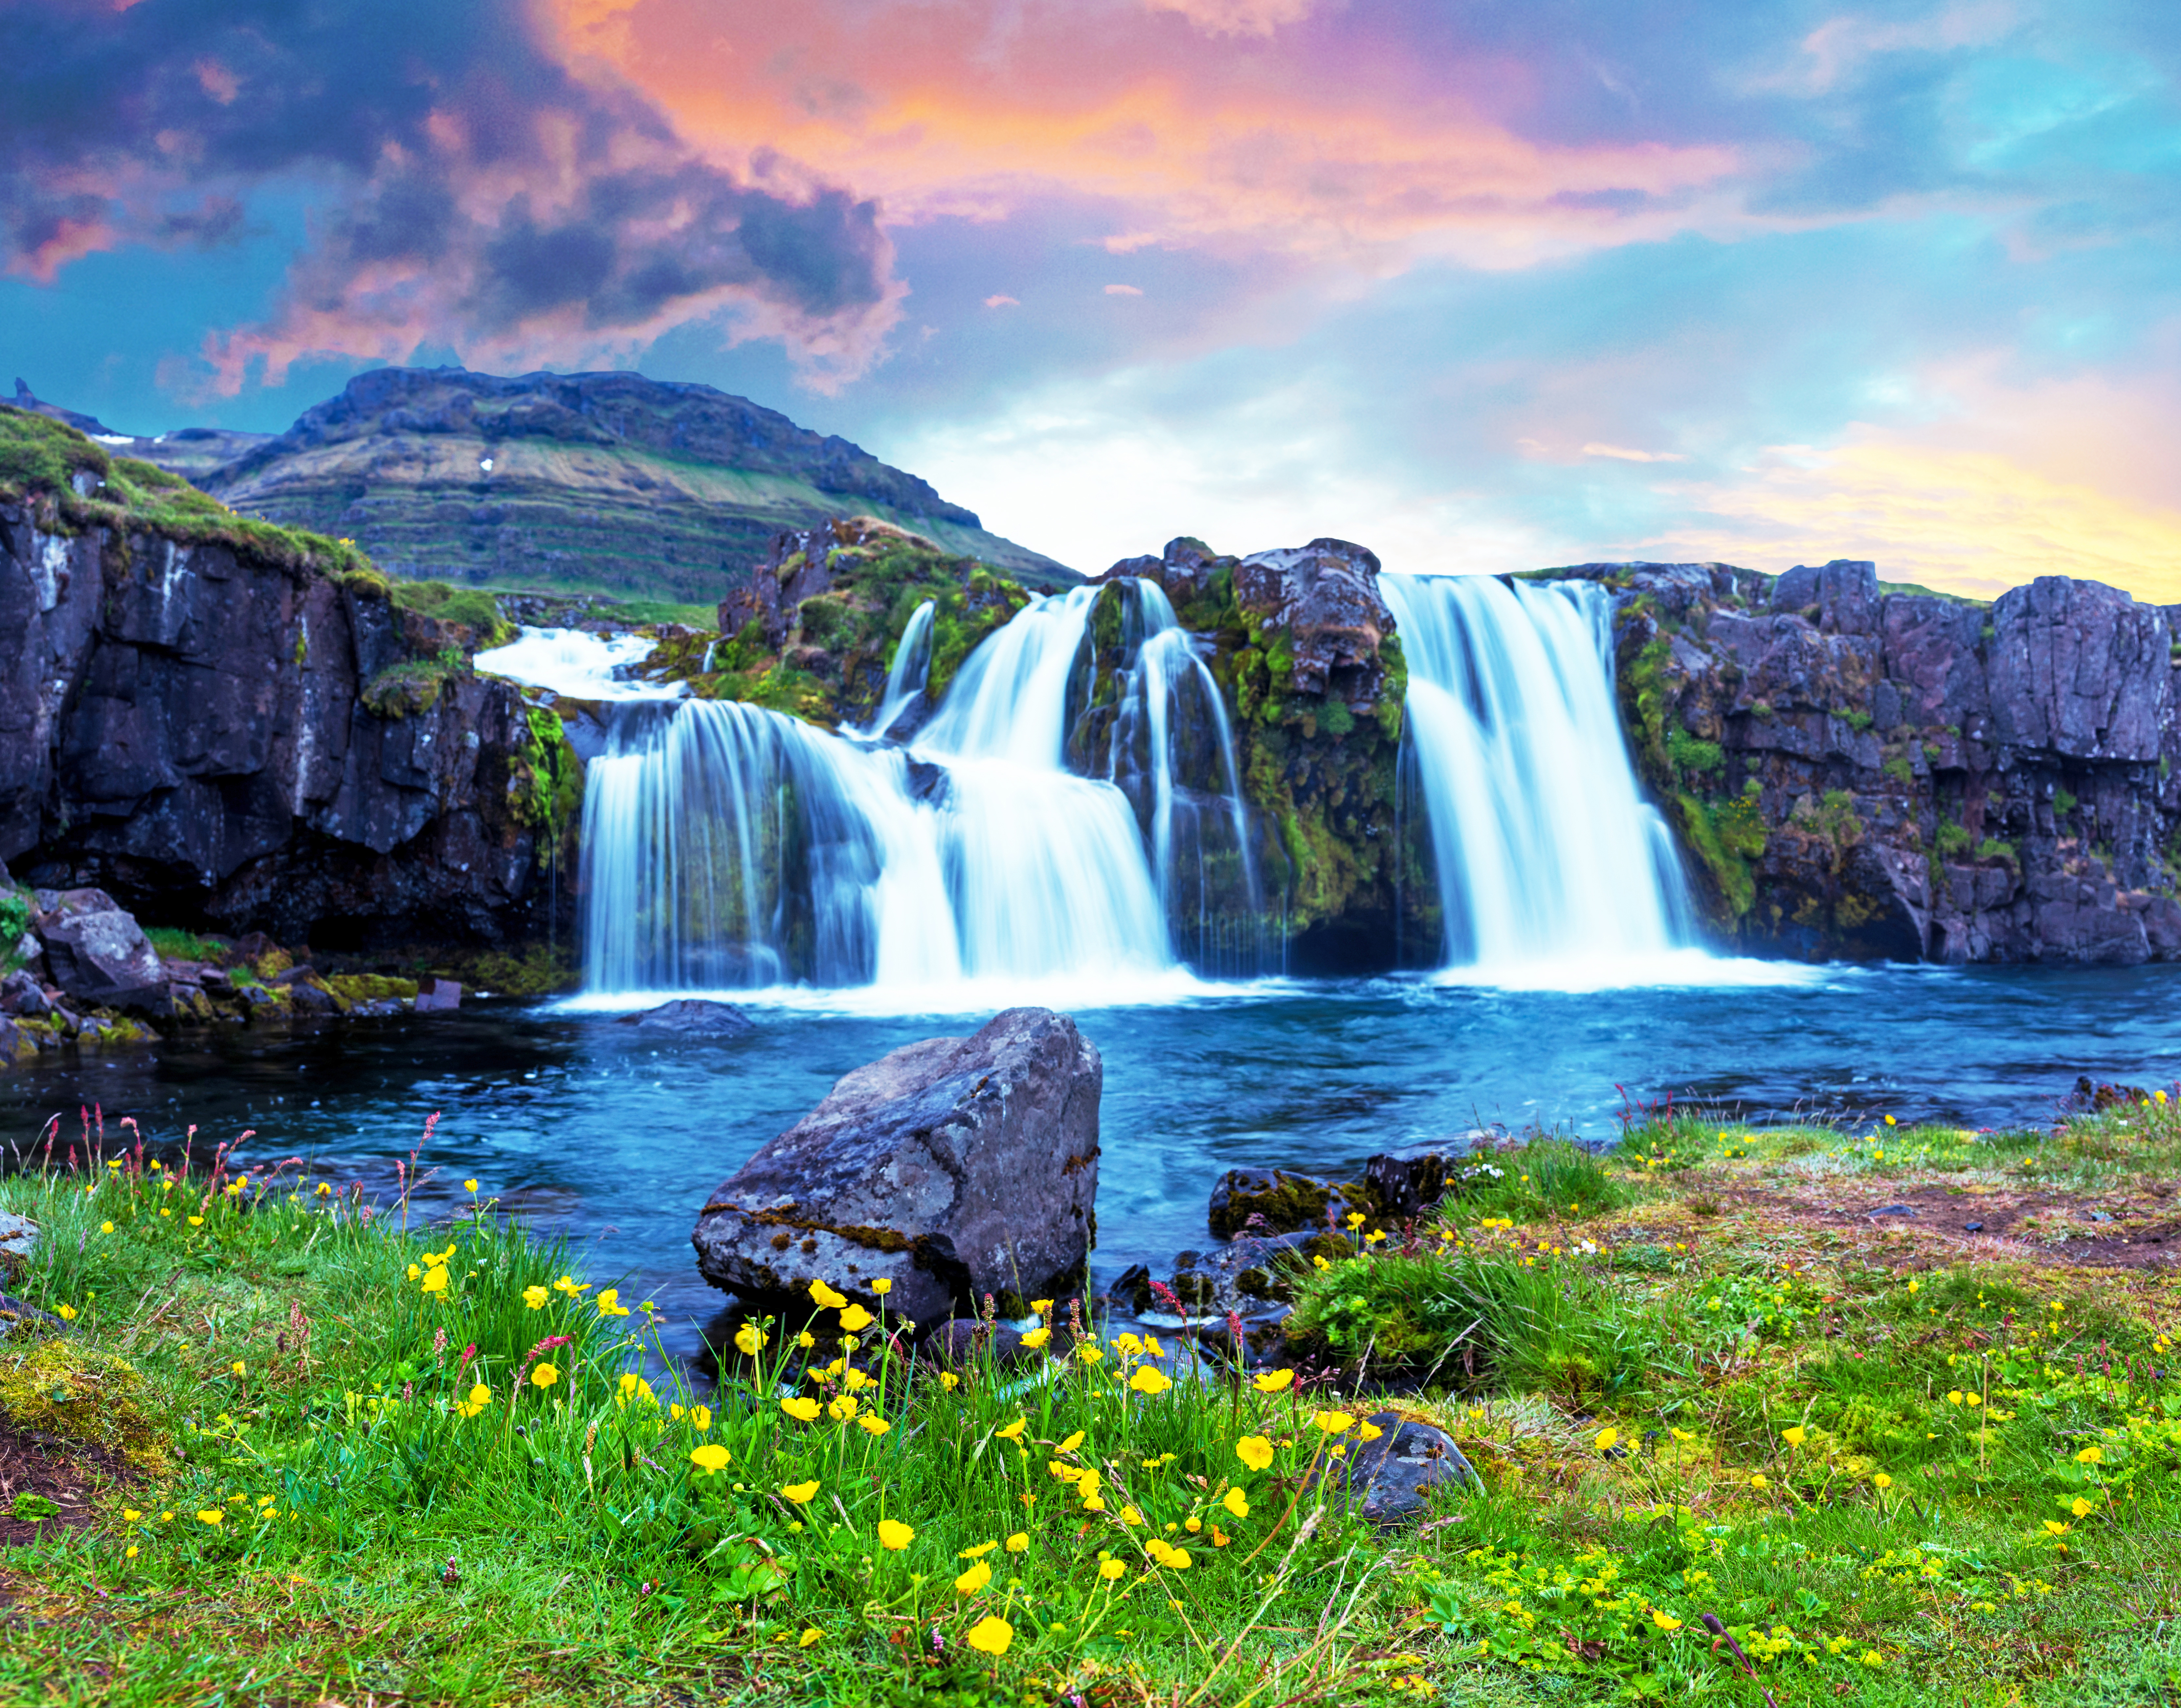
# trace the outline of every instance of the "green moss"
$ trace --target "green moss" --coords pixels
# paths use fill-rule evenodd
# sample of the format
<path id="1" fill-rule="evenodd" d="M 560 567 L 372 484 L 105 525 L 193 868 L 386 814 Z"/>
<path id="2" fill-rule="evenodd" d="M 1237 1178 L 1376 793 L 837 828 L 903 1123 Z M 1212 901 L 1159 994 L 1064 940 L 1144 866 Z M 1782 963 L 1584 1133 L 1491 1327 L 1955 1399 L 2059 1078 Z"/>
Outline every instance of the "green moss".
<path id="1" fill-rule="evenodd" d="M 223 953 L 218 945 L 187 930 L 172 927 L 148 927 L 144 933 L 162 958 L 193 962 L 218 961 Z"/>
<path id="2" fill-rule="evenodd" d="M 413 999 L 418 992 L 416 980 L 387 976 L 354 974 L 327 976 L 322 981 L 330 992 L 350 1003 L 390 999 Z"/>
<path id="3" fill-rule="evenodd" d="M 2019 871 L 2019 861 L 2015 847 L 2012 843 L 1987 837 L 1977 847 L 1976 856 L 1979 860 L 2001 860 Z"/>
<path id="4" fill-rule="evenodd" d="M 0 1342 L 0 1412 L 20 1429 L 97 1445 L 119 1452 L 139 1470 L 158 1475 L 167 1468 L 157 1431 L 140 1409 L 144 1385 L 134 1366 L 124 1359 L 80 1344 L 73 1335 L 49 1335 L 28 1337 L 17 1334 Z"/>
<path id="5" fill-rule="evenodd" d="M 1904 785 L 1912 785 L 1915 777 L 1912 763 L 1905 755 L 1897 755 L 1881 763 L 1882 773 L 1893 777 Z"/>
<path id="6" fill-rule="evenodd" d="M 568 739 L 560 715 L 550 708 L 527 705 L 527 732 L 510 769 L 509 792 L 518 820 L 555 839 L 567 836 L 577 823 L 585 781 L 583 766 Z M 541 843 L 541 856 L 548 850 Z"/>
<path id="7" fill-rule="evenodd" d="M 419 714 L 432 708 L 447 684 L 471 673 L 470 660 L 459 649 L 449 649 L 433 657 L 406 661 L 379 672 L 364 688 L 359 698 L 370 710 L 383 717 L 400 717 Z"/>
<path id="8" fill-rule="evenodd" d="M 1746 794 L 1709 803 L 1685 792 L 1676 798 L 1676 805 L 1686 845 L 1695 854 L 1712 882 L 1728 920 L 1739 919 L 1748 913 L 1754 903 L 1753 861 L 1763 854 L 1768 840 L 1757 799 Z"/>
<path id="9" fill-rule="evenodd" d="M 1836 714 L 1858 733 L 1869 731 L 1875 721 L 1872 712 L 1862 710 L 1853 710 Z"/>
<path id="10" fill-rule="evenodd" d="M 1720 771 L 1724 765 L 1723 753 L 1718 743 L 1697 738 L 1678 725 L 1669 732 L 1667 739 L 1668 755 L 1676 771 L 1704 774 Z"/>
<path id="11" fill-rule="evenodd" d="M 472 632 L 471 650 L 500 645 L 514 638 L 517 627 L 505 618 L 494 594 L 478 589 L 459 589 L 442 580 L 401 580 L 390 584 L 390 602 L 399 610 L 415 612 L 439 623 L 458 626 Z"/>
<path id="12" fill-rule="evenodd" d="M 1974 844 L 1974 839 L 1968 830 L 1962 825 L 1942 818 L 1938 825 L 1935 840 L 1936 850 L 1941 855 L 1953 856 L 1967 853 Z"/>
<path id="13" fill-rule="evenodd" d="M 67 490 L 75 474 L 85 472 L 101 483 L 108 478 L 113 462 L 107 450 L 76 430 L 36 413 L 0 404 L 0 496 L 19 498 L 29 492 Z"/>
<path id="14" fill-rule="evenodd" d="M 2057 790 L 2051 799 L 2055 815 L 2063 816 L 2073 811 L 2078 804 L 2077 798 L 2064 788 Z"/>

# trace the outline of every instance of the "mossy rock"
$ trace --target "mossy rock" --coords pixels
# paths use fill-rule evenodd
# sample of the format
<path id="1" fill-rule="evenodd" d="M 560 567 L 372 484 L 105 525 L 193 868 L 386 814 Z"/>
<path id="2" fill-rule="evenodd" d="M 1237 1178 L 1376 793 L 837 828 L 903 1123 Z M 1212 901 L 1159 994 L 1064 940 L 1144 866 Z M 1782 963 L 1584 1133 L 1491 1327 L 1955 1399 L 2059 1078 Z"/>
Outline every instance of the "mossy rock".
<path id="1" fill-rule="evenodd" d="M 413 1000 L 418 992 L 416 980 L 387 976 L 356 974 L 325 976 L 319 981 L 336 999 L 351 1004 L 361 1002 L 394 999 Z"/>
<path id="2" fill-rule="evenodd" d="M 24 1340 L 13 1335 L 0 1343 L 0 1412 L 16 1426 L 115 1451 L 139 1469 L 157 1474 L 165 1469 L 160 1435 L 140 1408 L 144 1384 L 135 1367 L 124 1359 L 89 1348 L 71 1335 L 56 1334 Z"/>
<path id="3" fill-rule="evenodd" d="M 1253 1215 L 1262 1219 L 1263 1230 L 1278 1234 L 1328 1228 L 1328 1212 L 1334 1222 L 1367 1206 L 1365 1189 L 1352 1182 L 1330 1183 L 1283 1170 L 1234 1169 L 1223 1175 L 1214 1190 L 1207 1217 L 1212 1234 L 1228 1240 L 1243 1230 Z"/>

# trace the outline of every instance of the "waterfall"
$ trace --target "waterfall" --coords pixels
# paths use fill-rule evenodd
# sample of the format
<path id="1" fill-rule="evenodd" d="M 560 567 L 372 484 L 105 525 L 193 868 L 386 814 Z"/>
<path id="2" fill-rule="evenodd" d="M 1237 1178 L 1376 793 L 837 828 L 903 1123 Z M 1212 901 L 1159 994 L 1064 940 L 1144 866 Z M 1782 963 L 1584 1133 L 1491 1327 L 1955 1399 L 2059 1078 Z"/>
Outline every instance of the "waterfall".
<path id="1" fill-rule="evenodd" d="M 931 635 L 936 612 L 936 603 L 928 600 L 919 605 L 912 614 L 896 649 L 880 708 L 861 732 L 874 739 L 886 736 L 911 706 L 912 702 L 922 699 L 927 688 L 932 648 Z"/>
<path id="2" fill-rule="evenodd" d="M 1129 795 L 1151 843 L 1151 867 L 1174 941 L 1190 942 L 1190 959 L 1201 970 L 1247 975 L 1257 971 L 1262 945 L 1262 899 L 1238 771 L 1232 731 L 1217 683 L 1199 650 L 1203 642 L 1181 625 L 1163 589 L 1147 579 L 1123 580 L 1124 653 L 1117 706 L 1107 743 L 1105 775 Z"/>
<path id="3" fill-rule="evenodd" d="M 947 788 L 936 810 L 965 972 L 1035 978 L 1160 971 L 1173 964 L 1159 895 L 1129 800 L 1112 782 L 1074 776 L 1063 767 L 1068 693 L 1099 588 L 1082 586 L 1060 597 L 1038 600 L 979 645 L 910 749 L 915 759 L 944 766 Z"/>
<path id="4" fill-rule="evenodd" d="M 1423 578 L 1384 574 L 1378 584 L 1396 619 L 1410 676 L 1405 710 L 1445 921 L 1444 964 L 1494 979 L 1532 980 L 1585 968 L 1623 969 L 1682 946 L 1687 932 L 1685 893 L 1670 831 L 1638 793 L 1614 702 L 1610 603 L 1591 583 L 1508 583 L 1491 577 Z"/>
<path id="5" fill-rule="evenodd" d="M 618 709 L 606 750 L 588 767 L 582 846 L 586 988 L 599 992 L 763 987 L 803 979 L 825 985 L 928 983 L 959 977 L 948 895 L 925 810 L 913 796 L 906 758 L 897 749 L 869 750 L 780 714 L 729 701 L 692 700 Z"/>

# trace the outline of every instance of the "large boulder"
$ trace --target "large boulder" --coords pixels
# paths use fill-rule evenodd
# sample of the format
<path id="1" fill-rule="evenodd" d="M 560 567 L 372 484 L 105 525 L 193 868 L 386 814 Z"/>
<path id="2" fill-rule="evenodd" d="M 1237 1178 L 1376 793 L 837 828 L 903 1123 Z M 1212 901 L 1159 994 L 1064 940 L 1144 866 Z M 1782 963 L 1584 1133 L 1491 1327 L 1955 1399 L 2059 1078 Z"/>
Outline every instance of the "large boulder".
<path id="1" fill-rule="evenodd" d="M 66 994 L 90 1005 L 159 1011 L 166 1006 L 166 976 L 158 954 L 135 919 L 102 890 L 92 888 L 63 892 L 40 920 L 39 929 L 54 981 Z"/>
<path id="2" fill-rule="evenodd" d="M 809 1283 L 817 1279 L 870 1306 L 878 1301 L 873 1282 L 889 1279 L 888 1311 L 929 1324 L 971 1309 L 985 1292 L 1019 1300 L 1079 1288 L 1094 1231 L 1102 1067 L 1098 1053 L 1068 1018 L 1039 1008 L 1006 1010 L 969 1038 L 940 1037 L 908 1045 L 842 1077 L 817 1108 L 757 1153 L 710 1197 L 692 1234 L 701 1274 L 751 1303 L 806 1304 Z"/>

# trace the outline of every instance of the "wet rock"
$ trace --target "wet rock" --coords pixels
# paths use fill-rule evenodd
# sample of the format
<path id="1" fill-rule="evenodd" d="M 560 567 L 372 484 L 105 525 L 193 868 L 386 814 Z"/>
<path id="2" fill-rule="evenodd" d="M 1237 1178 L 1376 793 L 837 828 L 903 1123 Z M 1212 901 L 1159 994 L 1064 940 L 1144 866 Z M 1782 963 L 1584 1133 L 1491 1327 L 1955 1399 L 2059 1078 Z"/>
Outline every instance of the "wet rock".
<path id="1" fill-rule="evenodd" d="M 1360 1498 L 1364 1516 L 1384 1528 L 1421 1517 L 1433 1493 L 1465 1482 L 1476 1482 L 1476 1473 L 1451 1437 L 1435 1427 L 1384 1411 L 1370 1415 L 1368 1421 L 1382 1432 L 1378 1439 L 1350 1449 L 1344 1482 L 1351 1494 Z"/>
<path id="2" fill-rule="evenodd" d="M 1365 1192 L 1352 1183 L 1329 1183 L 1290 1171 L 1241 1169 L 1227 1171 L 1214 1186 L 1208 1211 L 1208 1223 L 1213 1235 L 1226 1240 L 1246 1230 L 1278 1234 L 1328 1228 L 1354 1209 L 1364 1208 Z"/>
<path id="3" fill-rule="evenodd" d="M 30 1219 L 17 1213 L 0 1212 L 0 1274 L 12 1274 L 18 1272 L 33 1254 L 39 1231 L 37 1224 Z"/>
<path id="4" fill-rule="evenodd" d="M 748 1298 L 806 1307 L 809 1283 L 817 1279 L 870 1304 L 872 1280 L 891 1279 L 890 1311 L 922 1323 L 939 1320 L 984 1296 L 1063 1297 L 1079 1285 L 1087 1258 L 1097 1179 L 1101 1058 L 1069 1019 L 1039 1008 L 1006 1010 L 969 1038 L 939 1037 L 909 1045 L 844 1076 L 812 1114 L 765 1147 L 710 1197 L 692 1235 L 701 1273 L 715 1285 Z"/>
<path id="5" fill-rule="evenodd" d="M 3 1292 L 0 1292 L 0 1340 L 53 1332 L 67 1332 L 68 1324 L 60 1317 Z"/>
<path id="6" fill-rule="evenodd" d="M 1377 588 L 1380 561 L 1365 547 L 1333 539 L 1317 539 L 1306 546 L 1256 553 L 1243 559 L 1235 572 L 1235 596 L 1244 616 L 1264 629 L 1287 628 L 1293 638 L 1292 688 L 1303 694 L 1328 694 L 1355 706 L 1374 704 L 1385 683 L 1380 644 L 1394 629 L 1393 616 Z"/>
<path id="7" fill-rule="evenodd" d="M 1207 1253 L 1184 1252 L 1176 1258 L 1170 1279 L 1160 1282 L 1145 1264 L 1132 1265 L 1114 1280 L 1107 1296 L 1116 1307 L 1135 1317 L 1217 1324 L 1230 1314 L 1250 1322 L 1286 1315 L 1296 1274 L 1317 1254 L 1333 1258 L 1350 1255 L 1351 1248 L 1342 1235 L 1306 1229 L 1279 1235 L 1245 1235 Z"/>
<path id="8" fill-rule="evenodd" d="M 416 1012 L 452 1012 L 459 1008 L 462 995 L 462 986 L 458 981 L 441 977 L 428 976 L 420 980 L 412 1005 Z"/>
<path id="9" fill-rule="evenodd" d="M 29 1018 L 40 1018 L 50 1011 L 51 1003 L 36 979 L 21 968 L 0 979 L 0 1010 Z"/>
<path id="10" fill-rule="evenodd" d="M 721 1037 L 742 1036 L 755 1031 L 754 1024 L 744 1011 L 733 1004 L 703 999 L 678 999 L 641 1013 L 621 1017 L 619 1024 L 632 1025 L 643 1031 L 692 1037 Z"/>
<path id="11" fill-rule="evenodd" d="M 2150 1092 L 2141 1087 L 2097 1081 L 2087 1074 L 2078 1076 L 2071 1100 L 2077 1108 L 2087 1112 L 2101 1112 L 2115 1107 L 2128 1107 L 2142 1103 L 2150 1098 Z"/>
<path id="12" fill-rule="evenodd" d="M 329 991 L 315 981 L 298 979 L 287 987 L 295 1009 L 299 1014 L 332 1015 L 340 1012 L 339 1003 Z"/>
<path id="13" fill-rule="evenodd" d="M 1377 1214 L 1389 1220 L 1407 1220 L 1438 1202 L 1456 1184 L 1456 1170 L 1467 1164 L 1467 1153 L 1433 1144 L 1381 1153 L 1367 1159 L 1364 1184 Z"/>
<path id="14" fill-rule="evenodd" d="M 53 979 L 64 993 L 87 1004 L 158 1012 L 167 1005 L 166 981 L 160 959 L 135 920 L 102 890 L 80 888 L 58 897 L 40 923 Z"/>

